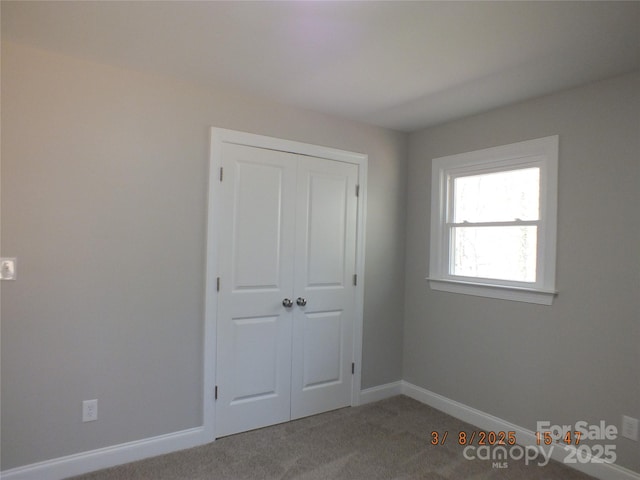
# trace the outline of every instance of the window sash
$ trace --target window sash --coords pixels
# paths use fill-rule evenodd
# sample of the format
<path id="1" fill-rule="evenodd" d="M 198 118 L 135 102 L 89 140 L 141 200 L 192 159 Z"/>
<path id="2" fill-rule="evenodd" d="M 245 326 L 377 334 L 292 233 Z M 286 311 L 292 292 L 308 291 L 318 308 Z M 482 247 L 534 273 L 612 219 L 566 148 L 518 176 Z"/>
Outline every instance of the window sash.
<path id="1" fill-rule="evenodd" d="M 540 274 L 543 268 L 543 259 L 541 258 L 540 251 L 542 247 L 540 244 L 541 238 L 544 238 L 544 223 L 540 220 L 531 221 L 489 222 L 475 222 L 447 223 L 445 226 L 445 240 L 443 243 L 446 247 L 446 258 L 448 259 L 443 277 L 451 280 L 456 279 L 467 281 L 476 281 L 485 280 L 485 281 L 502 285 L 528 287 L 542 287 L 542 278 Z M 455 267 L 455 251 L 454 246 L 455 240 L 455 236 L 454 232 L 455 228 L 466 227 L 498 228 L 503 227 L 518 227 L 521 226 L 532 226 L 536 227 L 535 269 L 535 281 L 519 280 L 515 280 L 491 276 L 462 275 L 454 273 Z"/>
<path id="2" fill-rule="evenodd" d="M 449 222 L 445 223 L 446 228 L 453 227 L 488 227 L 511 226 L 539 226 L 542 224 L 542 220 L 521 220 L 518 219 L 511 221 L 479 222 Z"/>
<path id="3" fill-rule="evenodd" d="M 505 166 L 503 164 L 488 166 L 478 166 L 471 168 L 466 168 L 461 171 L 447 174 L 447 191 L 448 195 L 447 210 L 447 219 L 451 220 L 455 218 L 456 204 L 456 184 L 457 180 L 482 176 L 489 176 L 493 174 L 509 173 L 535 169 L 538 171 L 537 185 L 537 196 L 536 200 L 537 206 L 537 214 L 526 219 L 528 220 L 540 220 L 542 204 L 541 203 L 543 175 L 543 166 L 541 161 L 537 160 L 528 159 L 522 163 L 512 164 Z M 497 215 L 502 218 L 496 218 L 495 221 L 507 221 L 503 216 Z M 520 220 L 520 218 L 514 218 L 514 220 Z M 492 205 L 490 203 L 485 205 Z M 468 221 L 473 222 L 473 220 Z"/>
<path id="4" fill-rule="evenodd" d="M 428 279 L 432 288 L 436 290 L 550 305 L 556 292 L 555 284 L 557 189 L 558 135 L 433 159 L 432 172 L 431 241 Z M 453 257 L 451 242 L 453 229 L 457 227 L 500 227 L 505 226 L 536 226 L 536 283 L 472 276 L 453 275 L 450 261 Z M 538 218 L 524 220 L 515 218 L 511 221 L 498 220 L 477 222 L 467 221 L 453 222 L 453 182 L 454 178 L 497 172 L 523 169 L 537 166 L 540 170 L 539 177 Z"/>
<path id="5" fill-rule="evenodd" d="M 536 288 L 543 285 L 541 273 L 544 267 L 540 252 L 543 247 L 540 242 L 544 238 L 544 231 L 543 210 L 545 206 L 543 195 L 546 187 L 544 183 L 544 163 L 537 157 L 505 162 L 494 162 L 486 164 L 447 169 L 444 171 L 446 180 L 444 184 L 446 198 L 445 221 L 443 227 L 443 244 L 446 255 L 446 261 L 443 266 L 445 270 L 440 273 L 443 279 L 468 281 L 472 282 L 485 281 L 498 285 Z M 532 282 L 528 281 L 511 280 L 502 278 L 458 275 L 454 273 L 454 250 L 453 245 L 454 241 L 453 228 L 458 227 L 489 227 L 518 226 L 537 226 L 536 253 L 536 280 Z M 473 222 L 468 221 L 460 222 L 449 221 L 455 216 L 455 180 L 459 178 L 494 173 L 515 171 L 538 167 L 541 173 L 538 181 L 539 199 L 539 211 L 537 220 L 527 220 L 515 219 L 511 221 Z"/>

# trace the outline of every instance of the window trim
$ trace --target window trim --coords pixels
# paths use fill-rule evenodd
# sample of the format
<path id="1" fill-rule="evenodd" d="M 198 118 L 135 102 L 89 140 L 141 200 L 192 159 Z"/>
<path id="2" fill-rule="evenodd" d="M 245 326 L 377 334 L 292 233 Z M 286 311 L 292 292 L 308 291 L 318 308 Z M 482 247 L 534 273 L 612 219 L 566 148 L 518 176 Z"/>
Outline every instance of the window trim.
<path id="1" fill-rule="evenodd" d="M 433 290 L 532 303 L 551 305 L 557 292 L 555 286 L 557 209 L 557 181 L 559 136 L 547 137 L 432 159 L 431 221 L 429 275 L 427 279 Z M 450 232 L 451 224 L 447 223 L 452 191 L 449 186 L 455 177 L 531 167 L 540 167 L 540 186 L 538 232 L 536 267 L 536 283 L 451 275 L 450 270 Z"/>

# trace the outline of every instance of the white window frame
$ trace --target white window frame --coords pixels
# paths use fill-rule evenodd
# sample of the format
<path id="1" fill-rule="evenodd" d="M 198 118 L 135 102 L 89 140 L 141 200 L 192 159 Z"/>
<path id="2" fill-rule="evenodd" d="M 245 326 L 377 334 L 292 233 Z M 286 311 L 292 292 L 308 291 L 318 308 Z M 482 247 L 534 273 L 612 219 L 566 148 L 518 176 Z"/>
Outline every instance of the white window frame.
<path id="1" fill-rule="evenodd" d="M 428 280 L 433 290 L 547 305 L 551 305 L 556 294 L 555 285 L 556 250 L 558 147 L 560 138 L 556 135 L 507 145 L 433 159 L 432 169 L 430 259 Z M 452 200 L 452 182 L 455 177 L 519 169 L 529 167 L 540 167 L 539 220 L 533 223 L 538 227 L 536 277 L 536 282 L 522 282 L 455 275 L 451 274 L 451 223 L 447 223 Z M 517 226 L 519 221 L 509 223 Z"/>

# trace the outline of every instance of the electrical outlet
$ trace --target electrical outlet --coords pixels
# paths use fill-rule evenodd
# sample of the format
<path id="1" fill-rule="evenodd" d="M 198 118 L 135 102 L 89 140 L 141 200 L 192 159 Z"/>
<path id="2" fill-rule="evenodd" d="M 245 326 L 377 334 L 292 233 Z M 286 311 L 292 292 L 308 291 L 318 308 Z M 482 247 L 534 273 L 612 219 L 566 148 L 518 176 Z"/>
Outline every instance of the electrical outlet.
<path id="1" fill-rule="evenodd" d="M 82 422 L 88 422 L 97 420 L 98 416 L 98 409 L 97 398 L 92 400 L 86 400 L 82 402 Z"/>
<path id="2" fill-rule="evenodd" d="M 4 257 L 0 259 L 0 280 L 16 280 L 16 258 L 8 258 Z"/>
<path id="3" fill-rule="evenodd" d="M 621 433 L 623 437 L 636 441 L 638 441 L 638 432 L 639 422 L 637 418 L 622 415 L 622 431 Z"/>

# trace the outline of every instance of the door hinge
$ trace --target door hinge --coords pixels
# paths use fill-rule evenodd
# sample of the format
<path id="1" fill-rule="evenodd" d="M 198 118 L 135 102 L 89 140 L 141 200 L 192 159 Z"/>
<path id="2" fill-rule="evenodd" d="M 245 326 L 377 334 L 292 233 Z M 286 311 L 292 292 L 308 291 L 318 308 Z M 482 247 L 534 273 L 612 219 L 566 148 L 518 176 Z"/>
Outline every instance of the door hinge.
<path id="1" fill-rule="evenodd" d="M 219 179 L 221 183 L 223 180 L 223 167 L 220 167 L 219 172 Z"/>
<path id="2" fill-rule="evenodd" d="M 218 398 L 218 387 L 216 384 L 214 391 L 214 399 L 217 400 Z"/>
<path id="3" fill-rule="evenodd" d="M 357 286 L 357 274 L 354 274 L 353 277 L 353 285 L 356 286 Z"/>
<path id="4" fill-rule="evenodd" d="M 358 185 L 356 185 L 356 197 L 359 197 L 360 186 Z"/>
<path id="5" fill-rule="evenodd" d="M 355 363 L 352 362 L 351 370 L 352 376 L 355 372 Z"/>
<path id="6" fill-rule="evenodd" d="M 220 277 L 217 277 L 216 282 L 216 291 L 220 292 Z"/>

